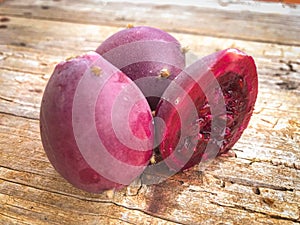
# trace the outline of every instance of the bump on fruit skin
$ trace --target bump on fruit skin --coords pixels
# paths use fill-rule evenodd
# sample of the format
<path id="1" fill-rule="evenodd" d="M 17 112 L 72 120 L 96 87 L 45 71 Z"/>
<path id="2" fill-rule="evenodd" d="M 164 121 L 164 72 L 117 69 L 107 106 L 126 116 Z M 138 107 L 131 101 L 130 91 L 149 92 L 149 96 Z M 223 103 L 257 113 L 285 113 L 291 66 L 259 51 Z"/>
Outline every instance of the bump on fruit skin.
<path id="1" fill-rule="evenodd" d="M 206 64 L 207 68 L 200 77 L 196 82 L 186 73 L 181 73 L 174 81 L 187 92 L 181 96 L 178 96 L 177 109 L 164 99 L 160 101 L 155 115 L 165 120 L 166 125 L 166 129 L 160 131 L 159 136 L 162 141 L 159 146 L 160 152 L 163 158 L 168 160 L 168 165 L 171 169 L 178 170 L 185 170 L 203 161 L 209 160 L 213 157 L 226 153 L 238 141 L 249 122 L 253 111 L 258 89 L 258 82 L 256 68 L 253 58 L 236 49 L 228 49 L 214 53 L 201 59 Z M 212 121 L 211 104 L 217 105 L 223 94 L 226 113 L 222 115 L 215 115 L 213 119 L 225 121 L 226 129 L 221 131 L 222 140 L 216 140 L 211 137 L 212 129 L 219 129 L 211 126 Z M 213 94 L 214 87 L 210 83 L 208 75 L 211 71 L 214 76 L 220 85 L 222 91 L 221 95 L 215 95 L 215 101 L 210 104 L 205 96 L 209 93 Z M 196 107 L 198 114 L 198 118 L 192 118 L 189 114 L 189 107 Z M 207 148 L 209 140 L 212 142 L 218 151 L 217 154 Z M 190 97 L 194 103 L 192 106 L 187 104 L 186 97 Z M 191 158 L 186 157 L 188 151 L 192 154 Z M 181 118 L 176 110 L 182 111 Z M 184 137 L 180 143 L 179 140 L 180 136 Z M 177 92 L 168 94 L 176 96 Z M 204 90 L 199 87 L 200 83 Z"/>

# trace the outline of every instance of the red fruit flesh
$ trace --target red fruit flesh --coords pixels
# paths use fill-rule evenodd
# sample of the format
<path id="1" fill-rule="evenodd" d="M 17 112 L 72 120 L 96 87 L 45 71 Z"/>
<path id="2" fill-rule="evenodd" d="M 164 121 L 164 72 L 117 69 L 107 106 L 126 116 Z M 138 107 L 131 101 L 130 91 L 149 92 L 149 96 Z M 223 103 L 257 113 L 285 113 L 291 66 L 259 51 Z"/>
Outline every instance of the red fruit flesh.
<path id="1" fill-rule="evenodd" d="M 56 170 L 68 181 L 76 187 L 89 192 L 99 193 L 104 190 L 115 188 L 120 188 L 127 185 L 140 175 L 149 162 L 152 155 L 153 139 L 153 127 L 151 111 L 147 102 L 140 90 L 133 82 L 120 71 L 96 53 L 92 52 L 57 65 L 46 87 L 41 105 L 40 124 L 41 138 L 46 154 Z"/>
<path id="2" fill-rule="evenodd" d="M 107 39 L 97 48 L 96 52 L 97 52 L 127 75 L 130 78 L 135 81 L 137 85 L 142 91 L 147 98 L 152 110 L 155 110 L 160 97 L 172 79 L 176 77 L 181 72 L 185 66 L 185 56 L 181 49 L 180 43 L 171 35 L 159 29 L 145 26 L 129 28 L 116 33 Z"/>
<path id="3" fill-rule="evenodd" d="M 248 124 L 253 111 L 257 95 L 258 85 L 256 67 L 254 61 L 251 57 L 240 51 L 235 49 L 227 49 L 208 56 L 195 63 L 188 68 L 174 80 L 177 85 L 183 88 L 184 92 L 173 91 L 169 86 L 162 98 L 164 98 L 159 104 L 156 115 L 164 120 L 166 129 L 157 128 L 159 137 L 158 139 L 162 140 L 159 146 L 160 153 L 170 168 L 177 170 L 182 170 L 187 169 L 203 161 L 211 159 L 218 155 L 228 152 L 231 147 L 238 141 Z M 196 114 L 192 115 L 192 110 L 195 110 Z M 188 103 L 189 98 L 194 104 Z M 207 96 L 211 96 L 209 102 Z M 215 123 L 211 124 L 214 119 Z"/>

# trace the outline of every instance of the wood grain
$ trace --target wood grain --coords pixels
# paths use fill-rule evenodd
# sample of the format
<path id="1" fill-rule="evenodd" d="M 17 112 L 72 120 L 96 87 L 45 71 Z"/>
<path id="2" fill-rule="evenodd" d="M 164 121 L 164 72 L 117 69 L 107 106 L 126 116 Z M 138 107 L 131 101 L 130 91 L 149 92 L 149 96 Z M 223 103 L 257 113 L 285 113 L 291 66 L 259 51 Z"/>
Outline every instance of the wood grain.
<path id="1" fill-rule="evenodd" d="M 300 224 L 300 73 L 299 16 L 281 12 L 277 14 L 263 13 L 258 10 L 248 11 L 242 16 L 234 10 L 216 5 L 216 9 L 197 5 L 197 7 L 143 3 L 131 2 L 124 11 L 124 4 L 117 1 L 100 5 L 98 1 L 72 2 L 64 0 L 58 1 L 0 1 L 0 224 L 176 224 L 276 224 L 281 225 Z M 188 171 L 180 173 L 157 185 L 145 186 L 139 182 L 116 193 L 89 194 L 74 188 L 58 175 L 49 162 L 42 148 L 39 131 L 39 107 L 43 91 L 56 63 L 69 57 L 95 49 L 103 40 L 129 22 L 153 25 L 159 20 L 159 28 L 167 29 L 184 45 L 191 49 L 187 56 L 189 62 L 220 49 L 235 47 L 245 51 L 255 58 L 259 75 L 259 94 L 254 114 L 248 128 L 233 149 L 236 153 L 236 158 L 221 157 L 216 159 L 204 169 L 196 167 Z M 178 13 L 181 7 L 187 7 L 184 13 Z M 220 27 L 220 22 L 225 18 L 227 22 Z M 191 20 L 199 22 L 191 24 Z M 212 6 L 214 1 L 208 1 Z"/>
<path id="2" fill-rule="evenodd" d="M 160 3 L 153 4 L 148 1 L 136 1 L 126 2 L 126 6 L 121 1 L 95 1 L 91 0 L 74 2 L 66 0 L 61 0 L 57 2 L 51 0 L 41 1 L 29 0 L 25 1 L 11 0 L 2 2 L 1 8 L 2 14 L 6 16 L 16 16 L 49 20 L 67 21 L 69 22 L 102 25 L 121 26 L 125 27 L 129 23 L 148 25 L 160 27 L 168 31 L 174 31 L 211 36 L 268 42 L 275 43 L 282 43 L 288 45 L 299 45 L 300 18 L 299 14 L 300 10 L 299 7 L 285 9 L 277 5 L 265 6 L 258 1 L 253 4 L 240 1 L 225 1 L 209 0 L 203 8 L 203 3 L 195 0 L 189 1 L 185 4 L 175 4 L 171 1 L 160 1 Z M 293 12 L 293 16 L 285 15 L 287 10 Z M 263 12 L 258 11 L 259 7 L 263 7 Z M 271 9 L 275 8 L 275 14 Z M 250 7 L 255 10 L 249 11 Z"/>

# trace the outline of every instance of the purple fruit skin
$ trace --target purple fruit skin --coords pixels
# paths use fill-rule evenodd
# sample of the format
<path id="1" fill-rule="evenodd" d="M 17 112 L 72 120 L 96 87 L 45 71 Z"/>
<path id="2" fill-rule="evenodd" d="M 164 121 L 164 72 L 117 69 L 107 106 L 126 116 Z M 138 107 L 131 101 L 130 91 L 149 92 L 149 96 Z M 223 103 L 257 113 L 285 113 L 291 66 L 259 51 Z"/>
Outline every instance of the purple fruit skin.
<path id="1" fill-rule="evenodd" d="M 72 122 L 72 110 L 75 92 L 78 85 L 84 74 L 92 63 L 98 64 L 96 61 L 106 61 L 101 56 L 94 52 L 91 52 L 71 60 L 59 63 L 56 67 L 48 83 L 44 93 L 41 105 L 40 120 L 40 127 L 41 137 L 44 149 L 50 161 L 59 174 L 76 187 L 88 192 L 97 193 L 114 188 L 119 189 L 125 185 L 109 180 L 97 172 L 87 163 L 79 149 L 75 139 Z M 98 96 L 95 108 L 95 122 L 99 138 L 103 141 L 110 154 L 119 160 L 131 165 L 147 165 L 152 154 L 153 132 L 151 111 L 146 100 L 139 102 L 138 105 L 139 110 L 134 109 L 130 112 L 134 118 L 130 121 L 131 132 L 124 129 L 124 132 L 132 133 L 137 137 L 146 140 L 149 146 L 146 151 L 136 151 L 120 143 L 116 137 L 111 126 L 108 122 L 112 113 L 112 103 L 125 84 L 132 84 L 134 83 L 120 71 L 110 78 Z M 96 159 L 102 156 L 96 153 L 94 149 L 89 149 L 89 153 Z M 131 94 L 142 96 L 142 92 L 135 86 Z M 129 111 L 121 104 L 118 109 L 125 114 Z M 110 71 L 113 65 L 109 65 L 105 68 L 101 68 L 102 72 Z M 127 176 L 126 171 L 119 171 L 120 174 Z M 82 134 L 85 135 L 85 130 L 82 130 Z M 108 101 L 110 105 L 105 105 Z"/>
<path id="2" fill-rule="evenodd" d="M 107 60 L 117 67 L 130 78 L 135 81 L 141 78 L 151 76 L 156 77 L 153 81 L 149 82 L 149 80 L 139 81 L 136 82 L 142 91 L 146 96 L 152 110 L 155 110 L 160 97 L 172 79 L 174 79 L 182 70 L 185 66 L 185 55 L 182 51 L 180 43 L 172 36 L 166 32 L 156 28 L 145 26 L 139 26 L 137 27 L 129 28 L 118 32 L 108 38 L 95 50 Z M 166 54 L 164 57 L 164 62 L 154 61 L 142 61 L 136 62 L 121 68 L 118 65 L 118 61 L 127 59 L 129 55 L 133 55 L 138 54 L 136 50 L 130 52 L 130 46 L 127 52 L 122 50 L 110 55 L 109 51 L 118 47 L 135 42 L 142 43 L 147 41 L 156 41 L 161 43 L 159 44 L 165 44 L 156 49 L 149 46 L 143 53 L 145 55 L 161 54 L 162 53 Z M 170 76 L 166 78 L 168 79 L 160 77 L 161 69 L 168 69 Z M 149 92 L 153 93 L 154 92 L 157 97 L 149 97 L 147 96 Z M 168 47 L 169 50 L 165 51 Z"/>

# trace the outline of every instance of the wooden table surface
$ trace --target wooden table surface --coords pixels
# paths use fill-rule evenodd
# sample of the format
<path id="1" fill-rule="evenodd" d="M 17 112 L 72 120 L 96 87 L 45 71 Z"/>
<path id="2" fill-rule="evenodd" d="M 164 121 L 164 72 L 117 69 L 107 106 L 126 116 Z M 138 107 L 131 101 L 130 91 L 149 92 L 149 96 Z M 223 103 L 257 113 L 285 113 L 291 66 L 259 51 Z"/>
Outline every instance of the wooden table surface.
<path id="1" fill-rule="evenodd" d="M 156 2 L 137 0 L 126 3 L 116 0 L 110 2 L 93 0 L 80 1 L 62 0 L 0 0 L 0 224 L 192 224 L 244 224 L 300 224 L 300 44 L 300 5 L 287 5 L 248 1 L 219 1 L 215 0 L 201 1 L 189 0 L 174 4 L 169 0 L 163 0 Z M 198 167 L 176 175 L 157 185 L 146 186 L 139 183 L 115 193 L 89 194 L 72 187 L 53 169 L 42 148 L 39 131 L 39 108 L 43 91 L 56 63 L 69 57 L 93 50 L 110 35 L 129 24 L 154 26 L 170 32 L 185 46 L 189 46 L 191 54 L 200 57 L 228 47 L 236 47 L 253 56 L 257 64 L 259 76 L 259 93 L 255 111 L 248 128 L 233 149 L 236 153 L 236 158 L 218 158 L 203 171 L 199 171 Z"/>

